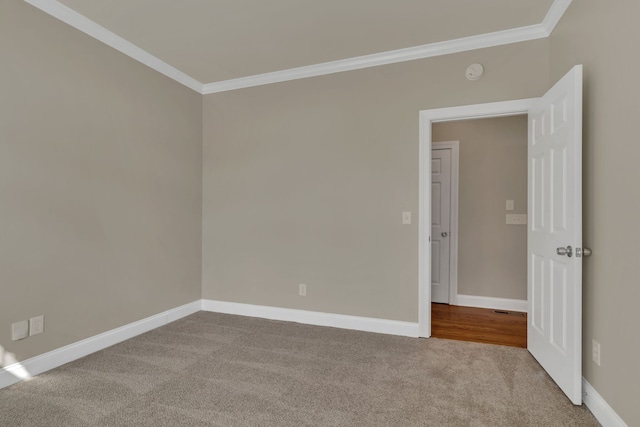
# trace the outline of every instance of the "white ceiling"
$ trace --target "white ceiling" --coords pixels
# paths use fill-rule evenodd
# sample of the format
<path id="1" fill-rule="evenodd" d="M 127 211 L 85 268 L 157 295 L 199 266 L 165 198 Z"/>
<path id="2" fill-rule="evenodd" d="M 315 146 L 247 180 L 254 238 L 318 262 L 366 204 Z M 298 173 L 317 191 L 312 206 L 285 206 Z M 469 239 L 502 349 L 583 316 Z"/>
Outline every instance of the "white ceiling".
<path id="1" fill-rule="evenodd" d="M 313 75 L 378 65 L 381 53 L 386 54 L 386 63 L 450 53 L 445 47 L 453 40 L 471 40 L 476 36 L 505 35 L 505 39 L 492 45 L 548 36 L 549 28 L 543 28 L 544 21 L 559 19 L 571 0 L 449 0 L 179 0 L 24 0 L 195 89 L 208 93 L 230 81 L 257 79 L 252 77 L 294 69 L 350 63 L 350 58 L 371 55 L 370 64 L 312 73 Z M 272 81 L 282 81 L 290 78 L 280 78 Z"/>

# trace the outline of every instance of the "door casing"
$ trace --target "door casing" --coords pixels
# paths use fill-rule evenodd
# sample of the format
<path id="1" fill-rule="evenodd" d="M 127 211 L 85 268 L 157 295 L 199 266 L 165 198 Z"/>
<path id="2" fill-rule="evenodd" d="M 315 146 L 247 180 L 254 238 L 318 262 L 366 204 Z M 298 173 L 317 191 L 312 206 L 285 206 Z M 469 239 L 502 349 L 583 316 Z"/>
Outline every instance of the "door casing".
<path id="1" fill-rule="evenodd" d="M 420 111 L 419 116 L 419 280 L 419 337 L 431 337 L 431 247 L 430 243 L 431 227 L 431 161 L 432 139 L 432 123 L 440 122 L 510 116 L 515 115 L 528 114 L 530 108 L 538 98 L 516 100 L 434 109 Z"/>

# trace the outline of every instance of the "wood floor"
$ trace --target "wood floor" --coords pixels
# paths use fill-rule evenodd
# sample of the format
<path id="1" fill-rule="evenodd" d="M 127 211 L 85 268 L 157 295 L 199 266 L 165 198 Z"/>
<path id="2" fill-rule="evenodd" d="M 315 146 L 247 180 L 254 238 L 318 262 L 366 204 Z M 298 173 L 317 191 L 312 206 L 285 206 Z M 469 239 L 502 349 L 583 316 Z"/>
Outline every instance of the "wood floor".
<path id="1" fill-rule="evenodd" d="M 432 337 L 494 344 L 527 348 L 527 320 L 526 313 L 519 312 L 456 306 L 444 304 L 432 303 Z"/>

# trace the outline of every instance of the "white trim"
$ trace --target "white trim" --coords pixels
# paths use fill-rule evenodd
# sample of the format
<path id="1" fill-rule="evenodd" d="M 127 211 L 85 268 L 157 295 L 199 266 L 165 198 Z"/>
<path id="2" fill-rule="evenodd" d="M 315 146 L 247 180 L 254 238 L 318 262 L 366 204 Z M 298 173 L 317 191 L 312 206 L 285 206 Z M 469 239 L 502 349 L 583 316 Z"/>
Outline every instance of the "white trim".
<path id="1" fill-rule="evenodd" d="M 501 117 L 524 114 L 527 114 L 529 109 L 538 98 L 525 99 L 469 105 L 442 108 L 420 111 L 432 122 L 442 122 L 497 117 Z"/>
<path id="2" fill-rule="evenodd" d="M 202 310 L 207 311 L 256 317 L 277 320 L 291 321 L 309 324 L 413 337 L 418 336 L 419 325 L 407 322 L 305 311 L 208 300 L 199 300 L 147 318 L 29 359 L 21 363 L 16 363 L 0 369 L 0 390 L 23 380 L 13 373 L 26 371 L 31 377 L 40 374 L 93 353 Z M 585 378 L 583 378 L 583 402 L 604 427 L 627 427 L 627 425 Z"/>
<path id="3" fill-rule="evenodd" d="M 50 370 L 126 340 L 192 314 L 201 310 L 201 300 L 193 302 L 97 335 L 57 349 L 29 359 L 23 362 L 15 363 L 4 368 L 0 368 L 0 389 L 7 387 L 24 379 L 14 375 L 14 372 L 26 371 L 29 376 L 34 376 Z"/>
<path id="4" fill-rule="evenodd" d="M 203 95 L 329 74 L 378 66 L 504 45 L 534 40 L 548 37 L 570 4 L 572 0 L 554 0 L 542 23 L 538 24 L 456 39 L 345 59 L 262 74 L 204 84 L 158 58 L 56 0 L 24 0 L 24 1 L 113 48 Z"/>
<path id="5" fill-rule="evenodd" d="M 548 37 L 546 30 L 542 24 L 528 26 L 423 45 L 334 61 L 245 77 L 217 82 L 204 85 L 203 94 L 209 94 L 281 82 L 373 67 L 445 55 L 527 41 Z"/>
<path id="6" fill-rule="evenodd" d="M 459 185 L 459 141 L 445 141 L 441 142 L 432 142 L 432 150 L 438 148 L 447 148 L 451 150 L 451 172 L 450 215 L 450 228 L 449 235 L 450 253 L 449 296 L 449 304 L 457 305 L 458 275 L 458 229 Z"/>
<path id="7" fill-rule="evenodd" d="M 201 94 L 203 93 L 203 84 L 194 79 L 185 73 L 179 70 L 156 57 L 77 12 L 56 0 L 23 0 L 26 2 L 73 27 L 117 50 L 137 61 Z"/>
<path id="8" fill-rule="evenodd" d="M 419 112 L 419 228 L 419 246 L 418 250 L 419 258 L 418 284 L 419 318 L 419 336 L 427 338 L 431 336 L 431 243 L 430 237 L 431 233 L 431 147 L 432 140 L 430 113 L 435 110 L 427 110 Z"/>
<path id="9" fill-rule="evenodd" d="M 418 277 L 419 296 L 418 300 L 419 310 L 419 332 L 421 337 L 429 337 L 431 333 L 431 291 L 430 276 L 431 248 L 429 243 L 431 222 L 430 194 L 431 180 L 431 163 L 432 123 L 437 122 L 494 117 L 501 117 L 522 114 L 527 114 L 530 107 L 535 102 L 537 98 L 517 100 L 435 109 L 420 111 L 419 116 L 419 247 L 419 270 Z"/>
<path id="10" fill-rule="evenodd" d="M 627 425 L 624 421 L 602 397 L 584 377 L 582 379 L 582 390 L 583 402 L 602 425 L 604 427 L 627 427 Z"/>
<path id="11" fill-rule="evenodd" d="M 527 300 L 523 300 L 502 298 L 466 295 L 459 295 L 457 297 L 457 306 L 474 307 L 523 312 L 527 313 Z"/>
<path id="12" fill-rule="evenodd" d="M 551 34 L 566 11 L 572 2 L 572 0 L 554 0 L 542 23 L 543 27 L 544 27 L 548 38 Z"/>
<path id="13" fill-rule="evenodd" d="M 306 78 L 372 67 L 469 51 L 534 40 L 549 37 L 551 33 L 573 0 L 554 0 L 542 23 L 538 24 L 434 43 L 329 62 L 273 72 L 205 84 L 203 88 L 203 95 L 251 87 Z"/>
<path id="14" fill-rule="evenodd" d="M 418 337 L 418 324 L 410 322 L 327 313 L 257 305 L 211 300 L 202 300 L 202 310 L 219 313 L 239 315 L 274 320 L 288 321 L 312 325 L 323 326 L 362 331 L 412 337 Z"/>

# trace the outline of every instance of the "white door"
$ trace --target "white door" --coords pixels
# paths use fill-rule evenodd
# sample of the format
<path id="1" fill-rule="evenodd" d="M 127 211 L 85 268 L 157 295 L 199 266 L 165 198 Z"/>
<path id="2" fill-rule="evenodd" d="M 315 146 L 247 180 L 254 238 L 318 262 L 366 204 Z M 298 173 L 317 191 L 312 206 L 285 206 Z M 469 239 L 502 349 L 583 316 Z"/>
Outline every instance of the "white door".
<path id="1" fill-rule="evenodd" d="M 576 66 L 529 110 L 528 151 L 528 213 L 529 217 L 528 238 L 528 349 L 575 405 L 581 404 L 582 296 L 582 200 L 581 194 L 582 130 L 582 66 Z"/>
<path id="2" fill-rule="evenodd" d="M 431 181 L 432 213 L 431 218 L 432 222 L 431 237 L 431 301 L 439 303 L 449 303 L 450 275 L 450 228 L 451 206 L 451 149 L 432 149 L 432 177 Z"/>

